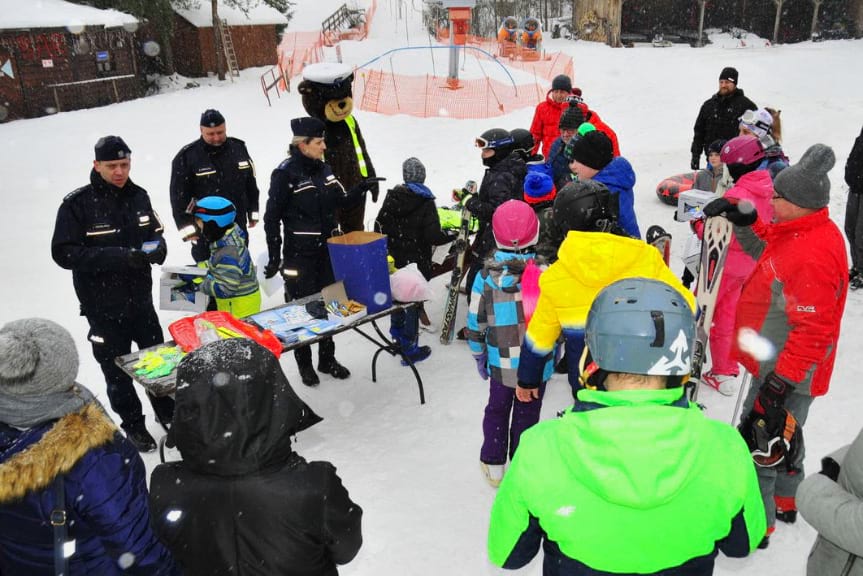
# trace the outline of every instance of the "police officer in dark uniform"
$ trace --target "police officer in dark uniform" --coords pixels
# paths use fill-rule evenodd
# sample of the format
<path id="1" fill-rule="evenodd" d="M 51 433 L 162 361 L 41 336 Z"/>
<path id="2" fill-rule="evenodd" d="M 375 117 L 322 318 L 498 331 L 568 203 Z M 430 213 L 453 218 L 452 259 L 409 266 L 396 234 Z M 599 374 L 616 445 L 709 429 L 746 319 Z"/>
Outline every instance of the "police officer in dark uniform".
<path id="1" fill-rule="evenodd" d="M 218 196 L 230 200 L 237 209 L 236 223 L 245 231 L 255 226 L 259 219 L 259 190 L 256 183 L 254 165 L 243 141 L 226 135 L 225 119 L 219 111 L 209 108 L 202 114 L 200 122 L 200 138 L 182 148 L 173 160 L 170 187 L 170 196 L 174 220 L 184 240 L 193 240 L 192 255 L 196 262 L 206 261 L 209 257 L 209 247 L 207 241 L 198 241 L 198 233 L 194 225 L 193 201 L 209 196 Z"/>
<path id="2" fill-rule="evenodd" d="M 94 164 L 90 176 L 90 184 L 74 191 L 65 197 L 58 211 L 52 243 L 52 257 L 60 266 L 73 271 L 73 282 L 81 309 L 90 326 L 88 338 L 105 377 L 111 409 L 122 418 L 122 428 L 141 453 L 156 450 L 155 441 L 146 429 L 142 408 L 131 379 L 114 362 L 115 357 L 130 353 L 132 341 L 141 349 L 165 342 L 152 299 L 151 265 L 163 263 L 167 254 L 162 223 L 151 205 L 147 192 L 129 179 L 131 150 L 119 136 L 105 136 L 96 143 Z M 164 426 L 172 422 L 174 403 L 170 397 L 155 397 L 148 394 L 157 419 Z"/>
<path id="3" fill-rule="evenodd" d="M 323 158 L 326 147 L 324 140 L 324 122 L 311 117 L 291 119 L 291 128 L 294 135 L 289 150 L 289 156 L 272 173 L 264 223 L 269 255 L 265 276 L 270 279 L 280 272 L 284 279 L 286 301 L 314 294 L 334 281 L 326 240 L 331 237 L 338 226 L 336 213 L 338 208 L 350 208 L 365 200 L 365 194 L 380 178 L 364 179 L 347 193 Z M 335 345 L 330 337 L 319 342 L 318 370 L 339 379 L 349 378 L 350 372 L 335 359 Z M 311 387 L 320 383 L 312 365 L 311 349 L 308 345 L 294 350 L 295 356 L 303 383 Z M 281 239 L 284 228 L 284 245 Z"/>

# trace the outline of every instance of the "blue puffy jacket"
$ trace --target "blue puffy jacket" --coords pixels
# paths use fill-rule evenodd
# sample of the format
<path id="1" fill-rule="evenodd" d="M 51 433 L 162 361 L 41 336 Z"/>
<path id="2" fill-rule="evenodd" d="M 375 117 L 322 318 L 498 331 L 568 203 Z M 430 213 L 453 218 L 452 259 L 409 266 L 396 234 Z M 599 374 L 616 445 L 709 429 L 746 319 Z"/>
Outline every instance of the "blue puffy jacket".
<path id="1" fill-rule="evenodd" d="M 88 404 L 78 412 L 23 430 L 0 423 L 0 575 L 53 576 L 53 529 L 49 520 L 54 504 L 54 479 L 63 473 L 67 522 L 67 541 L 74 542 L 74 552 L 69 558 L 69 576 L 135 574 L 160 576 L 180 574 L 169 551 L 160 543 L 151 529 L 144 464 L 134 447 L 120 433 L 98 404 Z"/>
<path id="2" fill-rule="evenodd" d="M 618 224 L 632 237 L 641 238 L 640 232 L 634 208 L 634 187 L 636 180 L 636 176 L 630 162 L 623 157 L 617 156 L 606 167 L 594 176 L 593 180 L 605 184 L 610 191 L 618 198 L 619 208 Z"/>

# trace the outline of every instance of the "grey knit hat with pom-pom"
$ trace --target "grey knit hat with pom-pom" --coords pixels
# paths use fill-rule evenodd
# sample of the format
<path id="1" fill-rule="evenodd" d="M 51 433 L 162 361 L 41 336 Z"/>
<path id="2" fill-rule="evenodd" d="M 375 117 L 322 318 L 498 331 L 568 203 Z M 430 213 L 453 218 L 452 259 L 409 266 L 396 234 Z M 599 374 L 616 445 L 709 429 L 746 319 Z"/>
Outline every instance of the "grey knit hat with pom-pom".
<path id="1" fill-rule="evenodd" d="M 19 427 L 28 427 L 40 422 L 58 418 L 83 407 L 86 402 L 93 400 L 92 394 L 75 382 L 79 364 L 78 356 L 74 340 L 67 330 L 53 321 L 37 318 L 30 318 L 9 322 L 0 329 L 0 421 Z"/>
<path id="2" fill-rule="evenodd" d="M 774 183 L 774 188 L 777 194 L 788 201 L 802 208 L 819 209 L 829 204 L 830 181 L 827 173 L 835 166 L 835 154 L 831 148 L 823 144 L 815 144 L 804 153 L 799 162 L 781 171 L 776 177 Z"/>

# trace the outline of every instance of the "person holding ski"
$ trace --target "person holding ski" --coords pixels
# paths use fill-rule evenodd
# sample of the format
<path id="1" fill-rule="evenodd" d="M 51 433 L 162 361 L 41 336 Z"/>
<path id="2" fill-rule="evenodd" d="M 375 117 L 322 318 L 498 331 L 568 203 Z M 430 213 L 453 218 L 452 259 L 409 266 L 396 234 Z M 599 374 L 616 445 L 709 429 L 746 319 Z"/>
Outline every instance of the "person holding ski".
<path id="1" fill-rule="evenodd" d="M 90 327 L 88 338 L 92 345 L 92 352 L 104 375 L 111 408 L 121 419 L 121 427 L 140 452 L 150 452 L 156 450 L 156 443 L 146 427 L 142 407 L 131 378 L 115 364 L 115 358 L 130 353 L 133 341 L 140 349 L 165 342 L 152 299 L 152 266 L 162 264 L 168 254 L 161 221 L 153 209 L 147 191 L 130 181 L 131 150 L 119 136 L 106 136 L 97 140 L 89 184 L 66 195 L 58 210 L 51 247 L 52 257 L 59 266 L 72 271 L 72 279 L 81 310 Z M 164 427 L 169 426 L 173 416 L 174 401 L 168 396 L 157 397 L 147 393 L 157 421 Z"/>
<path id="2" fill-rule="evenodd" d="M 701 382 L 728 397 L 737 392 L 738 363 L 731 354 L 732 342 L 735 338 L 734 324 L 738 301 L 745 282 L 755 268 L 755 259 L 744 251 L 737 239 L 732 237 L 721 274 L 718 292 L 708 338 L 711 362 L 711 369 L 701 375 Z M 735 185 L 722 196 L 732 202 L 748 202 L 753 206 L 761 223 L 765 225 L 771 222 L 773 217 L 773 182 L 768 171 L 760 168 L 765 157 L 765 152 L 759 139 L 753 136 L 738 136 L 728 141 L 722 148 L 720 160 L 726 165 Z M 703 233 L 703 220 L 699 220 L 693 225 L 700 237 Z"/>
<path id="3" fill-rule="evenodd" d="M 835 163 L 834 151 L 824 144 L 815 144 L 806 151 L 798 163 L 780 172 L 775 181 L 772 202 L 774 217 L 772 223 L 767 224 L 750 204 L 725 198 L 715 200 L 703 208 L 706 216 L 725 215 L 734 225 L 734 234 L 746 252 L 757 259 L 754 270 L 744 284 L 737 307 L 732 353 L 753 376 L 753 384 L 744 402 L 739 429 L 758 463 L 763 462 L 766 453 L 768 465 L 758 465 L 757 470 L 767 516 L 765 547 L 778 519 L 792 524 L 796 519 L 795 491 L 805 476 L 803 433 L 796 451 L 792 451 L 786 437 L 790 415 L 801 434 L 813 399 L 827 393 L 834 364 L 848 285 L 846 250 L 842 233 L 830 218 L 828 207 L 830 188 L 828 173 Z"/>
<path id="4" fill-rule="evenodd" d="M 580 387 L 578 362 L 584 349 L 584 327 L 589 306 L 600 289 L 621 278 L 637 276 L 662 280 L 684 294 L 689 306 L 694 309 L 694 297 L 683 286 L 667 266 L 658 250 L 642 241 L 628 236 L 616 223 L 613 197 L 606 186 L 593 180 L 572 182 L 557 194 L 554 205 L 554 220 L 566 237 L 558 251 L 559 259 L 540 276 L 540 293 L 534 314 L 525 334 L 519 358 L 517 396 L 523 402 L 538 398 L 546 363 L 562 332 L 569 380 L 574 395 Z"/>
<path id="5" fill-rule="evenodd" d="M 467 339 L 481 378 L 489 382 L 489 396 L 483 421 L 483 443 L 480 452 L 480 465 L 484 478 L 493 487 L 498 487 L 508 458 L 512 459 L 523 431 L 538 422 L 545 385 L 554 370 L 550 357 L 544 367 L 536 401 L 526 403 L 515 400 L 520 348 L 530 315 L 533 311 L 526 303 L 527 298 L 523 297 L 522 275 L 527 267 L 536 265 L 532 248 L 536 244 L 539 234 L 539 223 L 531 207 L 520 200 L 509 200 L 497 208 L 493 216 L 493 230 L 497 249 L 494 254 L 484 265 L 472 284 L 472 296 L 467 317 Z"/>
<path id="6" fill-rule="evenodd" d="M 728 140 L 738 135 L 740 118 L 746 110 L 754 110 L 758 107 L 737 86 L 739 75 L 738 71 L 732 67 L 724 67 L 719 76 L 719 88 L 717 93 L 703 103 L 701 107 L 693 128 L 693 139 L 691 145 L 691 170 L 698 170 L 702 154 L 706 154 L 708 145 L 715 140 L 720 139 Z"/>
<path id="7" fill-rule="evenodd" d="M 200 137 L 180 150 L 172 161 L 170 196 L 173 218 L 183 240 L 192 242 L 192 256 L 196 262 L 205 262 L 209 256 L 209 241 L 198 241 L 198 229 L 194 226 L 193 207 L 196 201 L 207 196 L 221 196 L 232 202 L 237 210 L 236 224 L 247 234 L 248 228 L 254 227 L 259 219 L 259 190 L 257 184 L 254 164 L 243 140 L 227 136 L 225 118 L 218 110 L 208 109 L 203 112 L 200 119 Z"/>
<path id="8" fill-rule="evenodd" d="M 743 558 L 756 549 L 766 525 L 755 472 L 745 444 L 732 426 L 706 417 L 699 407 L 688 402 L 682 385 L 691 370 L 690 353 L 694 337 L 694 314 L 687 297 L 675 287 L 649 277 L 624 277 L 599 290 L 587 313 L 585 328 L 587 350 L 580 375 L 585 387 L 578 391 L 575 404 L 559 418 L 542 421 L 522 434 L 520 445 L 495 497 L 489 525 L 488 552 L 492 564 L 510 569 L 522 568 L 544 549 L 543 575 L 551 576 L 566 574 L 712 574 L 717 553 Z M 640 241 L 620 238 L 626 244 Z M 543 282 L 542 298 L 549 284 Z"/>

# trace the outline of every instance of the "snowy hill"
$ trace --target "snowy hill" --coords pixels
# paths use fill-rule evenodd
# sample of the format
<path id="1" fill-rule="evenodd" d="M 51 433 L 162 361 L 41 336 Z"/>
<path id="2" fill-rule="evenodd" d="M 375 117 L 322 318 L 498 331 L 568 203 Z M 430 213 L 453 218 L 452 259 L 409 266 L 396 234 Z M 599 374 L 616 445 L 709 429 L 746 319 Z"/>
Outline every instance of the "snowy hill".
<path id="1" fill-rule="evenodd" d="M 364 546 L 356 560 L 341 570 L 344 575 L 388 575 L 499 574 L 486 559 L 485 542 L 488 514 L 494 493 L 479 476 L 478 457 L 487 387 L 475 374 L 473 359 L 462 342 L 443 348 L 435 335 L 420 338 L 434 350 L 430 359 L 419 365 L 429 403 L 420 407 L 412 375 L 392 358 L 379 361 L 379 383 L 371 383 L 370 345 L 352 333 L 336 337 L 337 358 L 353 372 L 349 381 L 323 380 L 319 388 L 309 389 L 301 385 L 290 354 L 281 363 L 298 392 L 326 421 L 299 436 L 296 449 L 307 458 L 333 461 L 353 499 L 364 508 Z M 228 134 L 245 140 L 256 165 L 264 205 L 271 171 L 283 158 L 290 138 L 289 119 L 305 114 L 295 91 L 267 106 L 258 81 L 263 69 L 248 69 L 235 83 L 203 80 L 201 87 L 104 107 L 0 125 L 0 193 L 6 212 L 0 267 L 7 275 L 0 287 L 0 325 L 23 316 L 43 316 L 61 322 L 76 338 L 81 359 L 79 378 L 107 403 L 102 375 L 89 350 L 86 321 L 79 316 L 70 273 L 53 264 L 49 247 L 57 206 L 68 192 L 86 183 L 96 139 L 107 134 L 120 134 L 133 150 L 131 179 L 146 189 L 166 223 L 170 264 L 187 263 L 189 256 L 171 222 L 168 192 L 171 159 L 181 146 L 197 138 L 200 112 L 217 107 L 227 119 Z M 687 225 L 672 222 L 672 209 L 655 199 L 654 185 L 666 176 L 688 170 L 692 126 L 701 103 L 716 91 L 718 74 L 725 65 L 740 70 L 740 87 L 758 104 L 782 109 L 784 146 L 793 163 L 811 143 L 823 142 L 835 148 L 838 163 L 832 172 L 831 214 L 841 228 L 847 191 L 843 181 L 844 162 L 863 122 L 863 76 L 856 72 L 863 41 L 832 41 L 771 47 L 742 47 L 723 41 L 699 50 L 687 47 L 615 49 L 582 42 L 547 40 L 544 49 L 565 51 L 575 60 L 574 84 L 583 89 L 586 100 L 618 134 L 622 151 L 637 172 L 636 209 L 642 230 L 657 222 L 674 233 L 672 268 L 679 272 Z M 490 121 L 416 118 L 357 113 L 373 162 L 389 187 L 400 182 L 402 160 L 415 155 L 428 167 L 428 184 L 442 205 L 449 203 L 450 189 L 483 173 L 474 138 L 490 127 L 529 127 L 534 110 L 524 109 Z M 832 386 L 828 395 L 815 401 L 806 427 L 807 467 L 814 472 L 826 451 L 852 440 L 860 428 L 863 397 L 859 388 L 863 370 L 852 360 L 863 337 L 863 294 L 851 293 L 848 300 Z M 716 574 L 756 573 L 761 576 L 802 574 L 815 532 L 800 520 L 795 526 L 780 525 L 769 549 L 742 561 L 718 557 Z M 396 3 L 380 2 L 369 40 L 343 43 L 342 54 L 346 63 L 359 65 L 394 47 L 427 44 L 418 4 L 403 6 L 400 21 Z M 342 2 L 301 0 L 289 29 L 312 29 Z M 542 416 L 549 419 L 569 402 L 569 389 L 562 375 L 552 378 Z M 379 65 L 407 75 L 428 64 L 419 50 L 409 58 L 383 59 Z M 713 417 L 729 419 L 734 402 L 704 389 L 701 396 Z M 265 250 L 262 226 L 250 234 L 253 254 Z M 439 324 L 442 297 L 427 307 Z M 515 573 L 541 574 L 540 560 Z M 368 202 L 367 219 L 371 220 L 380 206 Z M 162 312 L 163 327 L 180 315 Z M 157 464 L 156 455 L 147 455 L 148 468 Z M 434 285 L 442 295 L 442 277 Z"/>

